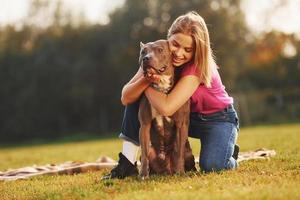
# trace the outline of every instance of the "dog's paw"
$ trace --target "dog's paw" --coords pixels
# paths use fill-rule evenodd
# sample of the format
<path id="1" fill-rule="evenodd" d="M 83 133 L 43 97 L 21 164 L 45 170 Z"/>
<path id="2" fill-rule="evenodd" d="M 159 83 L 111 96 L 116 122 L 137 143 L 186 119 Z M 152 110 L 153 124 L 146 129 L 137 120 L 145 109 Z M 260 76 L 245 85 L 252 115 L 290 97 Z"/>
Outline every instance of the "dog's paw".
<path id="1" fill-rule="evenodd" d="M 185 173 L 184 165 L 178 163 L 176 167 L 175 168 L 175 172 L 176 174 L 180 174 L 181 175 Z"/>
<path id="2" fill-rule="evenodd" d="M 143 181 L 147 180 L 148 178 L 149 180 L 149 175 L 145 176 L 140 176 L 140 179 Z"/>
<path id="3" fill-rule="evenodd" d="M 181 170 L 178 170 L 177 169 L 176 174 L 181 175 L 185 174 L 185 170 L 183 169 L 179 169 Z"/>
<path id="4" fill-rule="evenodd" d="M 149 170 L 148 166 L 143 165 L 141 168 L 141 170 L 139 176 L 141 180 L 144 180 L 148 178 L 149 176 Z"/>

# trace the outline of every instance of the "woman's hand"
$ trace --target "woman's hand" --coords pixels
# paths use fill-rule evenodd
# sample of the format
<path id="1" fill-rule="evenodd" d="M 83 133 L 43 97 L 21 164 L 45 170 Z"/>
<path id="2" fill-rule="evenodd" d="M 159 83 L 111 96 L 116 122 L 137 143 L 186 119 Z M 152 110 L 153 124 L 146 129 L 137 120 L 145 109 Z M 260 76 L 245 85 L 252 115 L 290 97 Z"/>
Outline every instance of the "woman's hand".
<path id="1" fill-rule="evenodd" d="M 161 77 L 159 74 L 158 75 L 154 69 L 149 69 L 147 73 L 145 75 L 143 69 L 140 67 L 138 71 L 132 79 L 123 87 L 121 96 L 121 100 L 122 104 L 126 106 L 127 105 L 136 101 L 143 93 L 146 88 L 152 83 L 159 83 Z"/>
<path id="2" fill-rule="evenodd" d="M 152 69 L 149 69 L 145 75 L 145 77 L 147 80 L 148 81 L 152 83 L 159 83 L 161 78 L 161 75 L 157 74 L 155 70 L 151 68 Z"/>

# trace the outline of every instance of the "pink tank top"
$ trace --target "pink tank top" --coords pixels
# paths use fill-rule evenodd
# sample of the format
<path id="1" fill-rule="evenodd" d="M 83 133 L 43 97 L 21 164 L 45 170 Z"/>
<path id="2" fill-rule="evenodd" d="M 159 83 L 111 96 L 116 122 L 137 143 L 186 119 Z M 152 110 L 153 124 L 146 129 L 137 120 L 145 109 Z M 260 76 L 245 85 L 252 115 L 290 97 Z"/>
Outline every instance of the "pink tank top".
<path id="1" fill-rule="evenodd" d="M 204 84 L 200 84 L 190 99 L 191 101 L 191 112 L 195 112 L 203 114 L 211 114 L 220 111 L 224 109 L 229 105 L 233 103 L 233 98 L 229 96 L 225 90 L 225 86 L 223 85 L 218 71 L 216 67 L 213 71 L 211 86 L 210 88 L 206 87 Z M 181 77 L 189 75 L 196 75 L 197 77 L 197 69 L 195 65 L 193 64 L 188 64 L 186 65 L 185 65 L 180 74 L 180 78 Z"/>

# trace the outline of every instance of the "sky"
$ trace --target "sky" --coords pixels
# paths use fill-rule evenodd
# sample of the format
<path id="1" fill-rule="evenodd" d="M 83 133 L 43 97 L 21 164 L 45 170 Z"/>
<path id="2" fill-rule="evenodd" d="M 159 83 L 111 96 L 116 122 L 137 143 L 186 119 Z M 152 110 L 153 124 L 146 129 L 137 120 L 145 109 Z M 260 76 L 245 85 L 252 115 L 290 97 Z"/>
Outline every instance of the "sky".
<path id="1" fill-rule="evenodd" d="M 99 23 L 108 23 L 108 13 L 118 6 L 121 6 L 125 0 L 61 0 L 66 7 L 70 10 L 75 12 L 79 12 L 83 11 L 87 19 L 92 22 Z M 29 7 L 31 0 L 0 0 L 0 25 L 10 24 L 19 22 L 28 14 Z"/>
<path id="2" fill-rule="evenodd" d="M 268 31 L 272 29 L 280 30 L 287 33 L 296 33 L 300 34 L 300 0 L 242 0 L 243 4 L 242 3 L 242 8 L 246 14 L 246 20 L 248 24 L 254 31 L 259 32 L 264 31 Z M 282 6 L 285 1 L 286 5 Z"/>
<path id="3" fill-rule="evenodd" d="M 300 34 L 300 0 L 259 0 L 261 1 L 253 0 L 242 0 L 242 9 L 245 10 L 246 16 L 246 21 L 251 29 L 258 33 L 274 29 L 289 33 L 296 33 Z M 121 6 L 125 0 L 62 0 L 63 4 L 69 9 L 75 12 L 83 11 L 88 20 L 94 23 L 108 23 L 108 13 L 112 11 L 117 6 Z M 29 7 L 29 2 L 32 0 L 0 0 L 0 26 L 7 24 L 17 23 L 21 21 L 23 17 L 27 14 Z M 282 2 L 287 2 L 287 6 L 282 6 Z"/>

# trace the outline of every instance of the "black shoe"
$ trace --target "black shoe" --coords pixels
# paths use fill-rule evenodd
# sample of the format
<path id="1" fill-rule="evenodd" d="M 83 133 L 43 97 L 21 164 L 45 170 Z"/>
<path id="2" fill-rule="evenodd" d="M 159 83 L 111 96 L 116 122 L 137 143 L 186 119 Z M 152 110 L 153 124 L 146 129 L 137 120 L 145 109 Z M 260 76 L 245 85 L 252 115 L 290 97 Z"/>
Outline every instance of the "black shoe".
<path id="1" fill-rule="evenodd" d="M 238 159 L 239 149 L 239 145 L 235 144 L 234 149 L 234 151 L 232 156 L 236 161 Z"/>
<path id="2" fill-rule="evenodd" d="M 119 158 L 118 165 L 112 169 L 110 173 L 106 175 L 104 175 L 101 179 L 101 180 L 114 179 L 116 178 L 121 179 L 125 178 L 125 177 L 138 175 L 137 163 L 133 164 L 121 153 L 119 153 Z"/>

